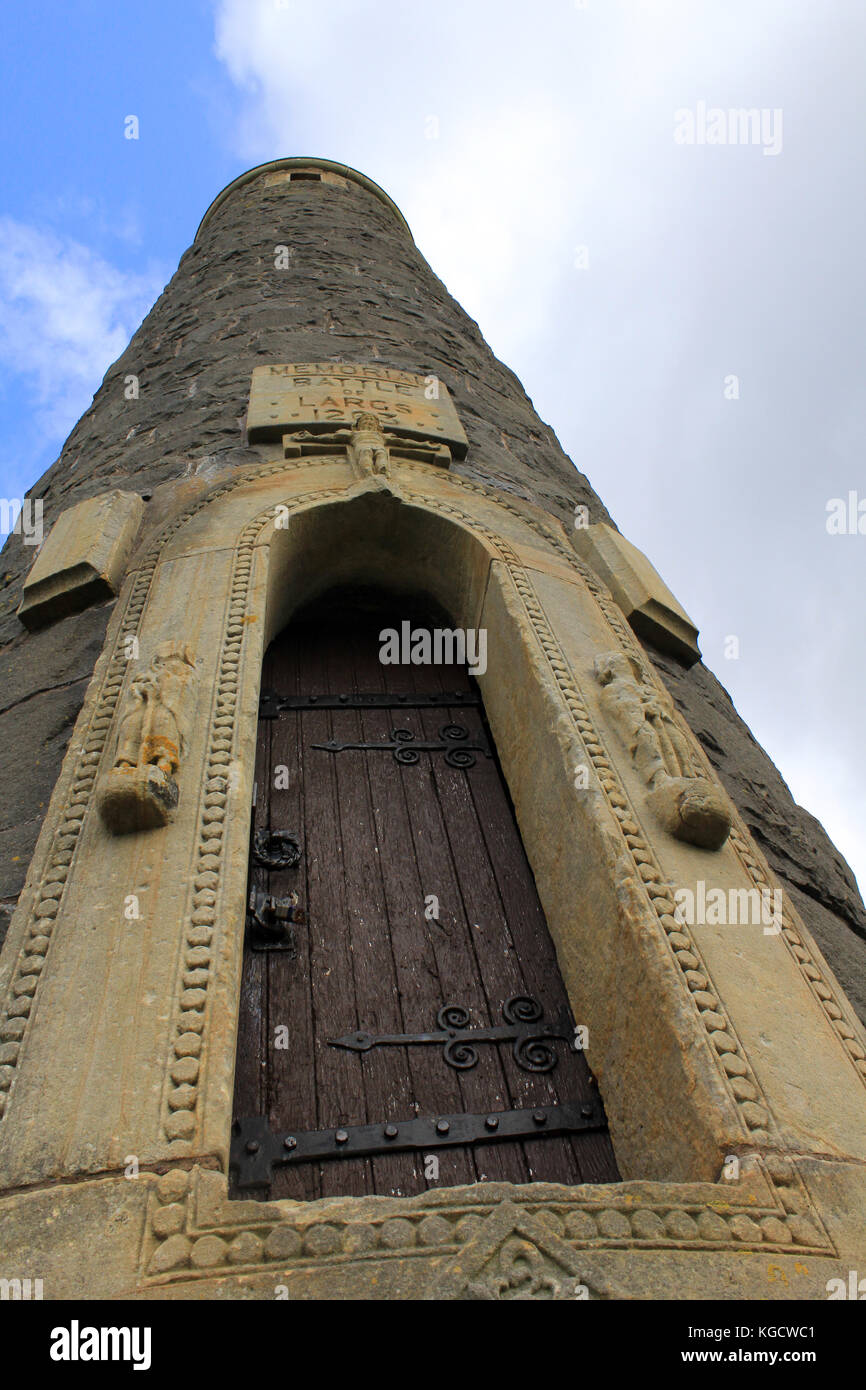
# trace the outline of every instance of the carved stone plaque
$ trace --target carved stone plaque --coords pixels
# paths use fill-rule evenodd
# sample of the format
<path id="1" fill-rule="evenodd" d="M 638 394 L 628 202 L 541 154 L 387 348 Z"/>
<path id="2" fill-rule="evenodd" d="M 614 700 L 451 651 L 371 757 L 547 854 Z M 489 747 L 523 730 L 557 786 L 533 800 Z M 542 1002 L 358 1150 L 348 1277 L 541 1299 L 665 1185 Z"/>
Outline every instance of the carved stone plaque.
<path id="1" fill-rule="evenodd" d="M 300 431 L 328 433 L 353 425 L 360 414 L 374 414 L 385 432 L 412 440 L 438 441 L 449 447 L 454 458 L 464 458 L 469 444 L 445 384 L 433 374 L 426 377 L 386 367 L 340 363 L 299 363 L 262 366 L 253 370 L 247 425 L 248 437 L 251 444 L 281 439 L 285 434 Z"/>

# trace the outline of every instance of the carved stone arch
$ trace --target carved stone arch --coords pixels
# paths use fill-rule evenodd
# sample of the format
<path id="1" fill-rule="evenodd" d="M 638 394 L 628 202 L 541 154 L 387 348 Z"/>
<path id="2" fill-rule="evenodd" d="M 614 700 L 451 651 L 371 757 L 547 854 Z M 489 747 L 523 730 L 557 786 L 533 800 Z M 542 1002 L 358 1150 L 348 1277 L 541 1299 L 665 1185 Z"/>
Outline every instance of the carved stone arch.
<path id="1" fill-rule="evenodd" d="M 775 934 L 727 935 L 677 920 L 674 890 L 707 876 L 736 891 L 770 887 L 773 877 L 738 817 L 719 851 L 679 841 L 655 818 L 639 768 L 606 705 L 593 665 L 600 652 L 619 651 L 647 666 L 621 614 L 554 524 L 528 503 L 428 466 L 399 462 L 388 479 L 358 481 L 343 460 L 314 458 L 258 466 L 226 480 L 169 523 L 130 570 L 65 760 L 10 933 L 11 974 L 5 1008 L 0 1166 L 10 1187 L 97 1174 L 147 1208 L 130 1289 L 199 1278 L 299 1281 L 312 1290 L 365 1291 L 373 1268 L 378 1288 L 424 1274 L 428 1252 L 455 1291 L 461 1287 L 462 1249 L 471 1247 L 481 1283 L 503 1286 L 502 1242 L 517 1239 L 514 1258 L 543 1260 L 600 1291 L 636 1286 L 627 1258 L 639 1247 L 676 1277 L 677 1262 L 703 1249 L 716 1266 L 749 1257 L 759 1289 L 768 1256 L 833 1256 L 836 1248 L 806 1187 L 814 1166 L 797 1155 L 859 1152 L 863 1140 L 863 1036 L 816 947 L 786 903 Z M 392 562 L 402 544 L 405 579 L 433 593 L 456 622 L 489 628 L 489 662 L 480 687 L 575 1012 L 589 1027 L 592 1065 L 601 1082 L 624 1183 L 613 1188 L 457 1190 L 410 1199 L 349 1199 L 297 1208 L 226 1201 L 226 1167 L 258 685 L 263 649 L 299 602 L 335 575 L 371 576 L 376 536 L 356 522 L 380 517 L 380 551 Z M 196 654 L 195 705 L 178 774 L 179 804 L 170 825 L 114 836 L 96 813 L 99 786 L 114 753 L 119 715 L 135 666 L 124 648 L 135 636 L 144 663 L 163 642 L 182 642 Z M 131 1153 L 142 1166 L 141 1185 L 114 1179 Z M 798 1080 L 821 1069 L 825 1093 L 808 1095 Z M 681 726 L 697 765 L 713 776 L 695 739 Z M 84 1014 L 60 1006 L 72 994 L 85 1000 Z M 124 919 L 126 898 L 138 900 L 140 917 Z M 7 1143 L 3 1126 L 25 1116 Z M 287 508 L 288 529 L 276 525 L 278 507 Z"/>
<path id="2" fill-rule="evenodd" d="M 412 466 L 401 470 L 400 482 L 328 486 L 330 467 L 310 461 L 290 492 L 284 470 L 264 469 L 215 490 L 182 528 L 171 528 L 159 562 L 170 565 L 196 549 L 205 534 L 216 544 L 240 527 L 230 574 L 224 574 L 227 596 L 219 661 L 214 646 L 201 685 L 215 691 L 196 845 L 203 873 L 194 876 L 188 910 L 187 960 L 200 951 L 207 918 L 242 923 L 245 884 L 237 873 L 227 882 L 213 826 L 221 808 L 206 803 L 220 792 L 207 790 L 235 751 L 239 778 L 234 805 L 248 806 L 260 666 L 264 648 L 298 608 L 328 587 L 351 581 L 426 592 L 462 627 L 494 625 L 489 667 L 479 684 L 575 1012 L 595 1037 L 597 1075 L 610 1096 L 612 1132 L 627 1176 L 715 1177 L 726 1149 L 764 1126 L 766 1115 L 738 1041 L 727 1032 L 741 1093 L 733 1094 L 711 1048 L 683 1063 L 694 1041 L 690 1022 L 659 1003 L 667 989 L 680 990 L 679 1008 L 692 1001 L 680 971 L 670 980 L 670 958 L 658 959 L 667 928 L 674 927 L 672 889 L 663 876 L 578 687 L 538 588 L 547 586 L 561 613 L 584 610 L 597 624 L 591 651 L 617 644 L 636 655 L 636 645 L 614 606 L 600 607 L 584 566 L 570 556 L 548 521 L 537 522 L 530 507 Z M 207 1147 L 224 1148 L 228 1117 L 208 1106 L 203 1073 L 174 1052 L 190 1047 L 189 1026 L 209 1028 L 205 1006 L 201 1025 L 187 1005 L 205 1002 L 201 986 L 182 989 L 189 972 L 182 969 L 178 985 L 179 1006 L 165 1089 L 164 1135 L 181 1151 L 208 1135 Z M 217 1051 L 208 1044 L 208 1067 L 226 1094 L 234 1052 L 234 1036 L 224 1028 Z M 658 936 L 655 958 L 616 951 L 623 931 L 652 931 Z M 640 1017 L 655 1018 L 655 1046 L 648 1050 L 634 1022 Z M 585 757 L 593 782 L 578 795 L 573 771 Z M 652 1125 L 670 1136 L 664 1147 L 645 1144 Z M 241 934 L 238 928 L 231 949 L 235 973 L 239 969 Z M 620 1014 L 623 993 L 634 1007 Z"/>
<path id="3" fill-rule="evenodd" d="M 522 568 L 510 541 L 520 539 L 539 543 L 515 508 L 511 518 L 511 540 L 497 526 L 497 501 L 486 519 L 425 491 L 365 485 L 288 495 L 276 486 L 272 500 L 243 524 L 233 558 L 221 659 L 202 682 L 214 681 L 212 762 L 202 773 L 216 775 L 229 752 L 228 706 L 236 711 L 231 737 L 247 754 L 254 739 L 260 664 L 265 647 L 298 609 L 325 590 L 349 582 L 427 594 L 461 627 L 481 626 L 485 604 L 498 594 L 496 618 L 503 631 L 500 658 L 480 682 L 497 744 L 517 776 L 511 791 L 517 791 L 522 771 L 514 730 L 526 720 L 527 708 L 513 703 L 521 684 L 526 692 L 537 686 L 540 720 L 555 729 L 561 703 L 558 691 L 544 689 L 541 673 L 546 659 L 513 572 Z M 166 1088 L 165 1132 L 179 1147 L 196 1135 L 190 1079 Z M 200 943 L 203 918 L 215 913 L 210 880 L 193 892 L 188 919 L 192 925 L 188 945 L 193 951 Z M 243 922 L 243 884 L 238 876 L 223 898 L 225 921 Z M 594 907 L 611 919 L 617 911 L 613 875 L 607 883 L 595 885 Z M 591 844 L 575 854 L 597 858 L 603 851 L 592 816 L 580 834 Z M 539 845 L 536 872 L 544 868 L 546 830 L 536 818 L 535 837 Z M 206 815 L 213 813 L 204 804 L 198 838 L 202 850 L 208 848 Z M 184 1048 L 190 1043 L 183 1035 L 185 1010 L 181 1009 L 176 1027 Z M 532 814 L 522 815 L 523 787 L 519 786 L 518 818 L 532 826 Z M 237 799 L 243 807 L 250 790 L 241 776 Z M 251 778 L 252 758 L 246 755 L 237 760 Z M 216 855 L 209 854 L 206 873 L 217 873 Z M 553 720 L 541 713 L 543 703 L 553 708 Z M 585 986 L 574 991 L 575 1007 L 585 993 Z M 564 958 L 574 957 L 578 943 L 573 941 Z M 511 668 L 509 679 L 502 679 L 503 662 Z M 556 567 L 557 559 L 552 550 L 546 558 Z M 240 950 L 241 931 L 237 931 L 234 946 Z M 499 684 L 505 698 L 493 698 Z M 555 734 L 551 746 L 562 752 Z"/>
<path id="4" fill-rule="evenodd" d="M 573 767 L 579 748 L 579 730 L 564 726 L 574 716 L 551 674 L 549 634 L 517 545 L 532 565 L 544 565 L 572 590 L 585 588 L 578 566 L 567 568 L 544 530 L 532 530 L 530 510 L 485 494 L 483 508 L 427 469 L 413 468 L 396 487 L 363 484 L 329 488 L 321 465 L 311 476 L 309 460 L 301 478 L 316 476 L 317 488 L 286 488 L 286 471 L 267 468 L 220 487 L 196 506 L 184 525 L 170 524 L 160 551 L 159 566 L 178 564 L 184 555 L 201 555 L 200 542 L 208 536 L 222 560 L 226 600 L 219 658 L 215 641 L 202 643 L 201 687 L 214 690 L 207 756 L 200 775 L 202 797 L 196 846 L 205 870 L 192 878 L 185 963 L 204 947 L 203 937 L 217 917 L 217 878 L 224 922 L 242 923 L 245 884 L 238 878 L 226 887 L 222 855 L 211 832 L 221 808 L 208 804 L 207 788 L 235 751 L 239 778 L 235 804 L 248 805 L 260 664 L 265 647 L 294 611 L 324 589 L 350 580 L 425 591 L 461 626 L 481 626 L 486 604 L 498 630 L 491 666 L 479 682 L 529 854 L 551 922 L 574 1007 L 601 1040 L 610 1030 L 590 1007 L 592 998 L 615 998 L 618 991 L 605 958 L 598 979 L 588 980 L 576 962 L 619 913 L 615 871 L 599 872 L 580 912 L 588 933 L 582 942 L 574 933 L 574 913 L 561 905 L 570 892 L 568 865 L 599 864 L 610 857 L 612 842 L 598 819 L 598 790 L 574 804 Z M 209 1109 L 202 1099 L 203 1071 L 171 1053 L 164 1094 L 165 1136 L 180 1149 L 198 1140 L 202 1125 L 210 1131 Z M 184 1005 L 201 1003 L 203 979 L 183 990 L 188 971 L 181 969 L 177 993 L 179 1002 L 173 1047 L 190 1048 L 189 1027 L 210 1027 Z M 545 736 L 551 741 L 546 773 L 557 762 L 561 786 L 551 776 L 547 794 L 565 799 L 565 804 L 541 803 L 537 790 L 538 746 Z M 233 1037 L 220 1044 L 223 1094 L 233 1053 Z M 231 526 L 239 532 L 230 573 L 226 567 Z M 551 846 L 550 823 L 570 828 Z M 220 1134 L 210 1132 L 208 1146 L 220 1144 Z M 706 1163 L 708 1176 L 716 1165 L 715 1155 Z M 638 1116 L 631 1126 L 638 1133 L 644 1124 Z M 237 930 L 234 947 L 237 960 L 241 933 Z M 600 1060 L 600 1076 L 612 1064 Z M 607 628 L 605 641 L 617 640 Z"/>

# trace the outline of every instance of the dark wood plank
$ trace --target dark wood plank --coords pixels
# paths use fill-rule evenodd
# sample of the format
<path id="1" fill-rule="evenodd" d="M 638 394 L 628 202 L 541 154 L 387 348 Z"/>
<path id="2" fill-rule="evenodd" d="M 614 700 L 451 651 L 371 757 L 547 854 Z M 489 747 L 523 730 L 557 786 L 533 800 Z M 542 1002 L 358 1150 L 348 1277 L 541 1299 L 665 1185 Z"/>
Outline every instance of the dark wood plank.
<path id="1" fill-rule="evenodd" d="M 402 1031 L 428 1031 L 435 1027 L 435 1015 L 446 996 L 424 913 L 425 896 L 413 847 L 411 807 L 419 794 L 420 767 L 399 765 L 391 754 L 366 753 L 365 757 L 376 823 L 375 832 L 385 895 L 386 912 L 402 1020 Z M 459 1082 L 434 1048 L 401 1048 L 400 1063 L 409 1082 L 409 1093 L 400 1110 L 384 1111 L 383 1119 L 412 1118 L 413 1114 L 454 1113 L 464 1108 Z M 439 1175 L 431 1185 L 425 1176 L 425 1155 L 417 1153 L 403 1186 L 415 1192 L 443 1182 L 443 1170 L 447 1170 L 447 1185 L 472 1182 L 476 1177 L 471 1151 L 457 1149 L 441 1151 L 435 1155 Z M 357 634 L 356 688 L 361 690 L 412 689 L 410 682 L 397 683 L 391 668 L 382 667 L 377 660 L 378 642 L 374 633 Z M 364 711 L 361 718 L 364 740 L 371 741 L 389 733 L 400 720 L 400 711 Z"/>
<path id="2" fill-rule="evenodd" d="M 495 775 L 468 779 L 489 861 L 499 888 L 501 901 L 507 905 L 509 928 L 528 993 L 543 1003 L 549 1021 L 566 1018 L 573 1037 L 574 1020 L 559 969 L 555 951 L 499 768 Z M 532 1171 L 552 1172 L 551 1163 L 556 1162 L 560 1181 L 616 1181 L 617 1175 L 608 1133 L 591 1134 L 525 1145 Z M 584 1053 L 576 1054 L 557 1043 L 557 1068 L 550 1076 L 551 1088 L 560 1102 L 594 1099 L 598 1092 Z M 574 1165 L 565 1159 L 569 1150 L 575 1161 Z"/>
<path id="3" fill-rule="evenodd" d="M 467 785 L 473 802 L 488 861 L 495 878 L 526 992 L 545 1005 L 545 1017 L 552 1022 L 566 1018 L 572 1031 L 574 1022 L 551 938 L 525 851 L 491 734 L 483 714 L 470 711 L 463 722 L 486 739 L 495 756 L 467 776 Z M 541 1172 L 548 1181 L 615 1181 L 619 1178 L 608 1133 L 533 1142 L 524 1145 L 533 1176 Z M 549 1076 L 531 1077 L 510 1072 L 518 1087 L 518 1103 L 525 1105 L 592 1100 L 597 1096 L 597 1087 L 584 1055 L 573 1053 L 560 1043 L 556 1045 L 557 1067 Z M 451 688 L 451 676 L 444 667 L 436 673 L 443 691 Z"/>
<path id="4" fill-rule="evenodd" d="M 244 955 L 239 1012 L 234 1087 L 234 1114 L 240 1118 L 264 1113 L 266 1108 L 266 1086 L 265 1069 L 262 1064 L 266 1056 L 267 1000 L 267 958 L 245 949 Z M 256 753 L 255 780 L 255 805 L 251 810 L 251 830 L 257 829 L 261 823 L 267 824 L 267 785 L 269 773 L 270 747 L 269 731 L 260 727 Z M 249 884 L 267 891 L 267 872 L 251 864 Z"/>
<path id="5" fill-rule="evenodd" d="M 273 1128 L 302 1121 L 304 1129 L 315 1120 L 316 1110 L 315 1070 L 311 1064 L 314 1045 L 313 996 L 311 986 L 310 928 L 298 924 L 293 931 L 298 953 L 296 959 L 278 952 L 264 956 L 268 963 L 269 1052 L 265 1059 L 269 1082 L 268 1112 Z M 303 850 L 297 868 L 270 873 L 270 891 L 280 898 L 296 891 L 309 920 L 308 840 L 304 814 L 302 740 L 299 715 L 291 711 L 278 719 L 261 721 L 270 726 L 270 830 L 283 829 L 296 836 Z M 321 1196 L 321 1165 L 305 1164 L 294 1170 L 281 1169 L 275 1179 L 272 1195 L 300 1200 Z M 297 694 L 298 682 L 298 648 L 294 640 L 272 646 L 269 688 Z M 275 1028 L 280 1023 L 288 1028 L 288 1047 L 284 1050 L 275 1046 Z"/>
<path id="6" fill-rule="evenodd" d="M 473 769 L 451 769 L 441 756 L 434 760 L 434 775 L 448 835 L 450 852 L 457 874 L 468 919 L 477 975 L 483 987 L 486 1020 L 493 1027 L 503 1022 L 502 1006 L 509 998 L 529 992 L 511 934 L 508 910 L 500 895 L 469 786 L 476 779 L 496 776 L 493 762 L 480 757 Z M 509 1044 L 498 1048 L 507 1090 L 506 1108 L 555 1103 L 558 1098 L 556 1086 L 550 1078 L 525 1072 L 514 1061 Z M 563 1163 L 564 1140 L 554 1139 L 542 1141 L 547 1155 L 545 1176 L 552 1181 L 574 1181 L 574 1164 Z M 512 1165 L 509 1180 L 515 1181 L 518 1145 L 496 1145 L 497 1160 Z M 461 711 L 460 723 L 469 729 L 472 740 L 483 733 L 478 711 Z M 423 711 L 423 720 L 428 737 L 433 737 L 442 711 Z M 528 1177 L 533 1177 L 533 1165 L 529 1153 L 523 1145 Z"/>
<path id="7" fill-rule="evenodd" d="M 303 715 L 302 753 L 304 766 L 305 827 L 307 839 L 311 986 L 315 1024 L 314 1055 L 317 1113 L 312 1123 L 299 1116 L 285 1121 L 295 1127 L 322 1128 L 363 1121 L 368 1113 L 365 1095 L 349 1054 L 328 1046 L 328 1040 L 343 1032 L 345 1016 L 357 1011 L 352 955 L 346 926 L 348 910 L 336 767 L 328 756 L 314 753 L 310 746 L 334 737 L 333 718 L 327 711 L 312 711 Z M 372 1190 L 372 1170 L 369 1160 L 352 1160 L 337 1164 L 321 1164 L 322 1195 L 367 1193 Z M 328 650 L 309 644 L 305 669 L 305 685 L 310 693 L 324 693 L 345 677 L 338 643 Z"/>
<path id="8" fill-rule="evenodd" d="M 442 1003 L 456 1003 L 470 1010 L 470 1026 L 486 1026 L 501 1021 L 492 1016 L 474 938 L 478 930 L 473 869 L 461 875 L 461 865 L 455 860 L 448 823 L 452 808 L 441 800 L 437 771 L 442 754 L 426 755 L 423 776 L 416 778 L 411 810 L 415 854 L 427 892 L 440 898 L 441 919 L 437 930 L 432 923 L 430 934 L 443 986 Z M 474 1113 L 510 1108 L 511 1096 L 501 1059 L 495 1047 L 480 1048 L 478 1066 L 458 1074 L 464 1109 Z M 479 1180 L 527 1181 L 528 1173 L 519 1144 L 501 1143 L 479 1146 L 473 1156 Z M 412 711 L 413 723 L 421 735 L 436 735 L 443 724 L 467 717 L 466 710 Z M 432 668 L 413 667 L 415 690 L 438 689 Z M 470 689 L 467 677 L 448 667 L 448 689 Z"/>
<path id="9" fill-rule="evenodd" d="M 374 1032 L 403 1032 L 401 1004 L 386 906 L 382 866 L 385 851 L 377 842 L 374 810 L 367 766 L 370 756 L 357 749 L 334 754 L 318 750 L 319 763 L 331 762 L 335 778 L 343 848 L 342 870 L 345 883 L 345 920 L 342 926 L 347 935 L 354 976 L 355 1008 L 344 1007 L 340 1026 L 328 1035 L 330 1039 L 364 1027 Z M 372 1121 L 410 1114 L 413 1098 L 411 1081 L 401 1049 L 383 1048 L 365 1056 L 330 1048 L 357 1077 L 355 1086 L 366 1095 L 366 1118 Z M 413 1190 L 411 1156 L 385 1155 L 372 1160 L 374 1190 L 383 1195 L 406 1195 Z M 350 690 L 374 675 L 354 632 L 344 632 L 340 646 L 341 666 L 335 689 Z M 342 741 L 364 741 L 363 713 L 357 710 L 333 711 L 332 719 L 333 737 Z M 332 1177 L 339 1192 L 340 1173 L 337 1164 L 324 1177 Z"/>

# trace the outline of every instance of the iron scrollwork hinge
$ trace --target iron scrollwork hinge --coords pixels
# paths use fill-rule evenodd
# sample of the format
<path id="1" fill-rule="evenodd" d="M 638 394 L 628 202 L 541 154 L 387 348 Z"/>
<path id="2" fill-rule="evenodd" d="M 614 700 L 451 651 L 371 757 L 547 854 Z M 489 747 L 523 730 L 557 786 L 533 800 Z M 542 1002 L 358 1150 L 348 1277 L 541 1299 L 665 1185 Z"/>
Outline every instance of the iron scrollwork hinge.
<path id="1" fill-rule="evenodd" d="M 501 1007 L 506 1024 L 489 1028 L 469 1028 L 469 1010 L 459 1005 L 446 1005 L 438 1011 L 436 1020 L 439 1031 L 427 1033 L 376 1035 L 361 1031 L 330 1040 L 328 1045 L 362 1053 L 381 1046 L 439 1045 L 443 1050 L 443 1060 L 454 1069 L 470 1069 L 478 1064 L 477 1044 L 511 1042 L 514 1061 L 523 1071 L 550 1072 L 557 1064 L 557 1056 L 552 1044 L 555 1040 L 573 1042 L 574 1030 L 563 1024 L 557 1027 L 540 1024 L 545 1014 L 540 1004 L 530 996 L 513 996 Z"/>
<path id="2" fill-rule="evenodd" d="M 286 951 L 294 958 L 297 954 L 297 946 L 293 925 L 306 925 L 306 914 L 298 905 L 298 896 L 294 892 L 288 897 L 279 899 L 254 888 L 250 892 L 247 915 L 247 940 L 252 950 L 259 951 Z"/>
<path id="3" fill-rule="evenodd" d="M 349 750 L 378 751 L 391 751 L 397 762 L 406 765 L 418 764 L 422 752 L 445 752 L 445 763 L 456 768 L 468 768 L 475 765 L 477 752 L 490 759 L 491 751 L 484 742 L 468 742 L 469 731 L 461 725 L 447 724 L 439 730 L 439 741 L 417 741 L 414 733 L 407 729 L 392 729 L 389 739 L 376 742 L 343 742 L 332 740 L 324 744 L 312 744 L 313 748 L 333 753 Z"/>

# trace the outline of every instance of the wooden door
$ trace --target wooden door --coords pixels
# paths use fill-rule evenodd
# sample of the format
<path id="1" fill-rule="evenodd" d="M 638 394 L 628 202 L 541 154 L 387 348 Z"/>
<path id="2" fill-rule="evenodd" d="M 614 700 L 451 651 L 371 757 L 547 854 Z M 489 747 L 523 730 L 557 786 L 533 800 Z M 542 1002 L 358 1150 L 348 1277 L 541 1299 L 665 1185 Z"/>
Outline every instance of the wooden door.
<path id="1" fill-rule="evenodd" d="M 575 1028 L 551 941 L 474 682 L 463 667 L 380 664 L 380 631 L 405 621 L 408 614 L 363 606 L 335 603 L 285 630 L 268 651 L 263 670 L 250 876 L 252 915 L 248 915 L 237 1052 L 232 1160 L 232 1195 L 307 1199 L 344 1194 L 411 1195 L 430 1187 L 485 1181 L 609 1182 L 619 1179 L 598 1091 L 582 1052 L 575 1050 Z M 414 614 L 413 626 L 434 625 Z"/>

